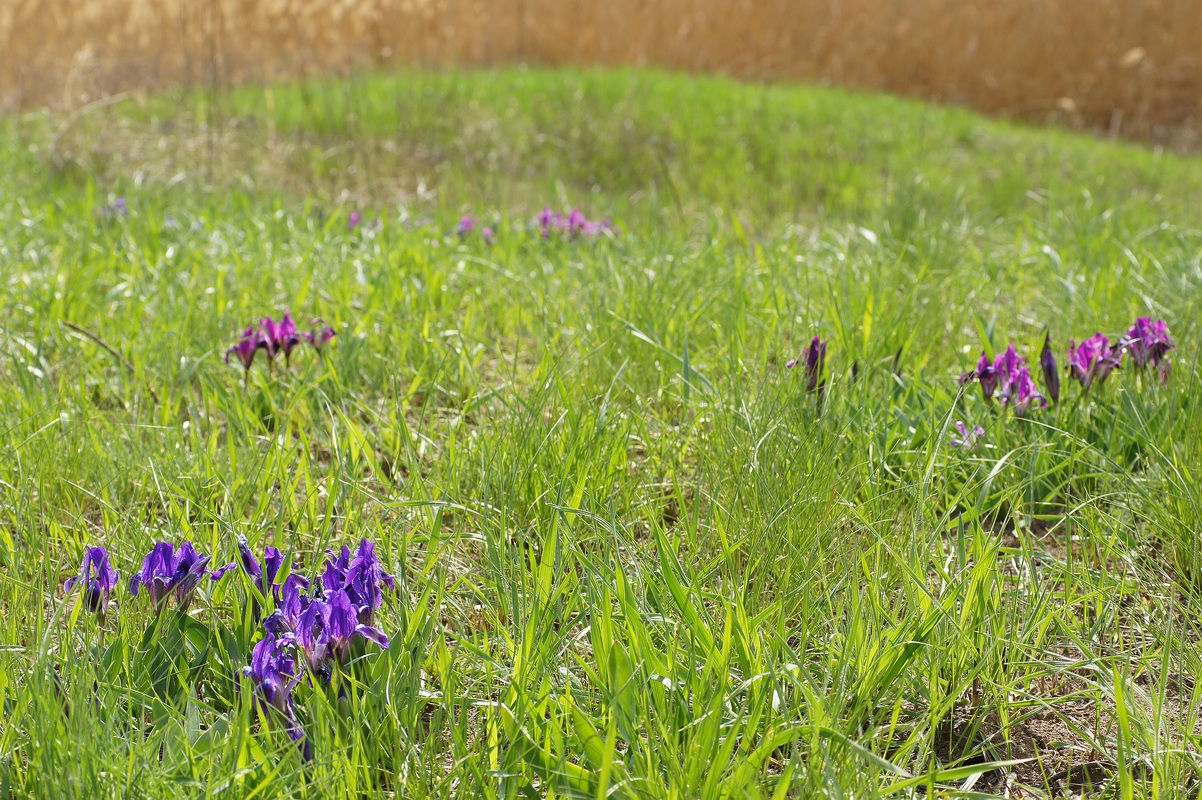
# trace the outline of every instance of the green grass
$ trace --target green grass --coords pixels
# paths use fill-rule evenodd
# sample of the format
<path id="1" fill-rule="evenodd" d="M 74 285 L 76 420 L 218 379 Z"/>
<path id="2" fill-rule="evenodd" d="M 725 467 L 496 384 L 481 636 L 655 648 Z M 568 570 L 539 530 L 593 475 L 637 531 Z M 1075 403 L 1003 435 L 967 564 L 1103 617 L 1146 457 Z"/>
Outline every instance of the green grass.
<path id="1" fill-rule="evenodd" d="M 853 797 L 1059 793 L 1062 786 L 1102 797 L 1195 797 L 1202 787 L 1199 513 L 1202 508 L 1198 356 L 1202 238 L 1192 214 L 1202 163 L 1057 132 L 1029 130 L 889 98 L 638 72 L 427 73 L 133 100 L 93 111 L 66 127 L 39 115 L 4 120 L 0 140 L 0 351 L 0 797 L 323 796 Z M 125 582 L 155 539 L 192 540 L 219 562 L 234 560 L 237 535 L 278 546 L 310 572 L 327 548 L 371 537 L 399 581 L 380 618 L 392 647 L 355 661 L 346 697 L 303 683 L 296 696 L 316 757 L 306 765 L 283 732 L 260 723 L 233 681 L 257 635 L 242 574 L 202 587 L 186 618 L 120 591 L 104 630 L 61 587 L 91 543 L 107 545 Z M 1067 338 L 1121 332 L 1142 313 L 1166 318 L 1178 343 L 1169 387 L 1124 370 L 1086 398 L 1071 384 L 1060 406 L 1018 420 L 955 382 L 981 351 L 1014 344 L 1034 363 L 1046 324 L 1062 360 Z M 285 373 L 256 366 L 247 385 L 221 355 L 246 324 L 286 309 L 332 321 L 341 332 L 322 360 L 304 352 Z M 612 240 L 547 243 L 528 230 L 537 209 L 573 203 L 623 228 Z M 823 405 L 784 363 L 815 333 L 831 340 Z M 500 224 L 496 247 L 448 234 L 465 211 Z M 988 429 L 976 450 L 949 447 L 955 419 Z M 98 220 L 97 206 L 126 196 L 130 215 Z M 354 207 L 382 224 L 347 232 L 344 217 Z"/>

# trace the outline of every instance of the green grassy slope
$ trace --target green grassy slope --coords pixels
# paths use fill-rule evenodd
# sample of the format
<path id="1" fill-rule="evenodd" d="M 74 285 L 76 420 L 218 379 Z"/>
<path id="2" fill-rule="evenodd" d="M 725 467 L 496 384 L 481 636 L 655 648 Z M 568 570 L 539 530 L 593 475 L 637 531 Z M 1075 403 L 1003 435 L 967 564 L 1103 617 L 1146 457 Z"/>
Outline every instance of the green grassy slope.
<path id="1" fill-rule="evenodd" d="M 20 796 L 646 796 L 872 796 L 942 787 L 989 794 L 1016 783 L 1040 794 L 1068 785 L 1107 796 L 1196 796 L 1199 778 L 1199 508 L 1199 230 L 1192 216 L 1202 163 L 889 99 L 809 88 L 767 87 L 641 72 L 512 72 L 419 74 L 121 102 L 59 127 L 37 116 L 5 121 L 0 146 L 0 431 L 0 791 Z M 258 635 L 241 573 L 202 587 L 186 617 L 120 591 L 103 627 L 60 589 L 89 544 L 106 544 L 125 582 L 155 539 L 192 540 L 219 563 L 235 560 L 238 535 L 286 550 L 297 569 L 320 569 L 323 550 L 371 537 L 399 582 L 377 620 L 393 643 L 354 662 L 340 691 L 304 682 L 295 693 L 315 759 L 307 765 L 281 730 L 260 724 L 232 678 Z M 1019 419 L 955 382 L 981 352 L 1014 344 L 1035 366 L 1046 325 L 1063 366 L 1067 339 L 1121 331 L 1143 314 L 1166 318 L 1178 346 L 1168 387 L 1126 368 L 1085 397 L 1067 378 L 1060 405 Z M 247 382 L 221 356 L 244 326 L 282 310 L 331 321 L 340 334 L 320 359 L 305 350 L 286 371 L 255 364 Z M 593 241 L 543 241 L 530 226 L 538 208 L 573 204 L 616 221 L 621 233 Z M 784 365 L 816 333 L 830 340 L 823 403 Z M 495 246 L 450 234 L 460 213 L 476 213 L 500 229 Z M 957 419 L 987 430 L 974 450 L 949 446 Z M 96 213 L 121 194 L 129 215 Z"/>

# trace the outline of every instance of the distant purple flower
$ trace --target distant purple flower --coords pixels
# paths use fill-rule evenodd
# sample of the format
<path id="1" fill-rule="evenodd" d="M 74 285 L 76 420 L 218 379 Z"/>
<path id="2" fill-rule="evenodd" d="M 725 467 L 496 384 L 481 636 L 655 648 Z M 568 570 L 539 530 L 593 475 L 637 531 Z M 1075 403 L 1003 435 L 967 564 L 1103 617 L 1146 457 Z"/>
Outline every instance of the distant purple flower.
<path id="1" fill-rule="evenodd" d="M 111 595 L 120 574 L 112 568 L 106 549 L 102 546 L 96 546 L 88 549 L 83 559 L 79 574 L 68 579 L 64 588 L 68 592 L 78 584 L 82 585 L 83 598 L 88 610 L 103 620 L 107 612 Z"/>
<path id="2" fill-rule="evenodd" d="M 211 557 L 199 553 L 189 541 L 185 541 L 176 552 L 168 542 L 158 542 L 143 560 L 142 570 L 130 580 L 130 592 L 136 596 L 142 586 L 147 588 L 155 605 L 160 606 L 173 593 L 179 607 L 185 607 L 192 593 L 206 575 L 215 582 L 237 564 L 230 563 L 214 571 L 206 570 Z"/>
<path id="3" fill-rule="evenodd" d="M 972 448 L 980 438 L 985 435 L 985 429 L 979 425 L 976 425 L 970 430 L 964 422 L 957 420 L 955 424 L 959 435 L 958 437 L 952 437 L 949 442 L 952 447 Z"/>
<path id="4" fill-rule="evenodd" d="M 1052 403 L 1058 403 L 1060 394 L 1060 376 L 1058 366 L 1050 344 L 1050 333 L 1046 333 L 1040 359 L 1040 363 L 1048 393 Z"/>
<path id="5" fill-rule="evenodd" d="M 292 350 L 302 341 L 289 311 L 285 311 L 282 319 L 276 326 L 276 334 L 278 349 L 282 350 L 285 356 L 286 364 L 290 364 L 290 357 Z"/>
<path id="6" fill-rule="evenodd" d="M 560 234 L 570 238 L 589 237 L 595 237 L 607 232 L 614 232 L 615 228 L 608 219 L 600 222 L 590 221 L 579 209 L 573 209 L 566 215 L 553 211 L 549 208 L 545 208 L 538 216 L 536 220 L 543 238 L 550 238 L 555 234 Z"/>
<path id="7" fill-rule="evenodd" d="M 1169 351 L 1175 348 L 1169 336 L 1167 325 L 1163 320 L 1152 321 L 1151 317 L 1140 317 L 1122 339 L 1120 345 L 1125 352 L 1129 354 L 1136 368 L 1141 370 L 1150 364 L 1159 367 Z"/>
<path id="8" fill-rule="evenodd" d="M 1021 373 L 1027 369 L 1023 358 L 1018 355 L 1012 344 L 1004 352 L 995 357 L 993 367 L 996 374 L 999 388 L 999 400 L 1004 405 L 1009 404 L 1014 398 Z"/>
<path id="9" fill-rule="evenodd" d="M 362 216 L 359 211 L 353 211 L 348 215 L 347 226 L 348 232 L 353 231 L 361 224 Z"/>
<path id="10" fill-rule="evenodd" d="M 261 595 L 266 598 L 269 593 L 278 594 L 278 588 L 276 584 L 276 578 L 283 564 L 284 558 L 282 553 L 276 548 L 272 546 L 266 546 L 263 565 L 259 562 L 251 549 L 246 536 L 239 536 L 238 547 L 242 569 L 252 580 Z"/>
<path id="11" fill-rule="evenodd" d="M 481 235 L 486 245 L 491 247 L 495 240 L 495 233 L 492 227 L 484 226 L 481 230 Z"/>
<path id="12" fill-rule="evenodd" d="M 253 327 L 247 327 L 238 342 L 227 350 L 225 357 L 226 363 L 230 363 L 230 356 L 235 355 L 245 370 L 249 372 L 257 352 L 262 345 L 261 336 Z"/>
<path id="13" fill-rule="evenodd" d="M 1113 369 L 1119 366 L 1121 355 L 1118 348 L 1111 346 L 1108 337 L 1099 332 L 1077 345 L 1073 340 L 1069 340 L 1069 369 L 1071 376 L 1080 382 L 1084 390 L 1089 390 L 1094 382 L 1103 383 Z"/>
<path id="14" fill-rule="evenodd" d="M 260 322 L 259 328 L 260 344 L 270 361 L 273 361 L 278 352 L 282 349 L 283 341 L 281 335 L 281 324 L 276 322 L 271 316 L 265 316 Z"/>
<path id="15" fill-rule="evenodd" d="M 1047 398 L 1039 393 L 1031 378 L 1028 368 L 1022 365 L 1016 372 L 1009 388 L 1009 392 L 1005 397 L 1005 402 L 1011 405 L 1017 416 L 1024 416 L 1033 405 L 1037 409 L 1045 408 L 1048 404 Z"/>
<path id="16" fill-rule="evenodd" d="M 477 225 L 476 219 L 471 216 L 465 216 L 460 219 L 456 229 L 456 233 L 461 239 L 466 237 L 474 231 Z"/>
<path id="17" fill-rule="evenodd" d="M 986 401 L 990 401 L 998 384 L 998 374 L 987 355 L 982 353 L 975 370 L 961 374 L 959 381 L 960 385 L 965 385 L 975 380 L 979 381 L 983 397 Z"/>
<path id="18" fill-rule="evenodd" d="M 821 340 L 819 336 L 814 336 L 807 348 L 797 359 L 793 359 L 786 363 L 786 368 L 791 368 L 804 364 L 807 380 L 807 391 L 814 391 L 818 386 L 821 375 L 824 368 L 827 345 L 827 341 Z"/>
<path id="19" fill-rule="evenodd" d="M 242 669 L 240 673 L 241 678 L 250 680 L 255 686 L 255 704 L 264 719 L 268 719 L 273 709 L 283 717 L 286 731 L 291 739 L 300 746 L 305 760 L 310 760 L 312 756 L 311 748 L 304 731 L 296 717 L 292 692 L 300 678 L 294 659 L 288 648 L 289 641 L 278 639 L 269 632 L 252 650 L 251 665 Z"/>
<path id="20" fill-rule="evenodd" d="M 314 326 L 313 332 L 305 332 L 300 334 L 301 338 L 309 342 L 319 354 L 324 346 L 337 335 L 337 332 L 321 318 L 315 318 L 309 323 Z"/>
<path id="21" fill-rule="evenodd" d="M 164 220 L 164 229 L 177 229 L 181 226 L 176 218 L 170 214 L 166 214 Z"/>

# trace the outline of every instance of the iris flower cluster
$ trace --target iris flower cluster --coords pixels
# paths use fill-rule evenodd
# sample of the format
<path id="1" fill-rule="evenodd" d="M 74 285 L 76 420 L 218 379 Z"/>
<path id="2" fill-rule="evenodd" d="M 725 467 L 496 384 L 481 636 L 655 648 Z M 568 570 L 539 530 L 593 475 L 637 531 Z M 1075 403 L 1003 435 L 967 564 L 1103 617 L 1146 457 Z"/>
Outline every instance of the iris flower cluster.
<path id="1" fill-rule="evenodd" d="M 319 355 L 325 345 L 337 335 L 335 330 L 320 318 L 311 319 L 312 331 L 299 331 L 289 312 L 285 313 L 277 323 L 271 316 L 264 317 L 257 327 L 248 325 L 237 343 L 230 347 L 225 356 L 226 364 L 230 363 L 231 356 L 235 357 L 248 374 L 259 350 L 263 350 L 268 358 L 269 367 L 273 367 L 277 356 L 283 354 L 286 366 L 290 365 L 292 351 L 303 342 L 309 343 Z"/>
<path id="2" fill-rule="evenodd" d="M 1153 321 L 1150 317 L 1139 317 L 1127 332 L 1112 343 L 1110 337 L 1098 332 L 1078 344 L 1074 339 L 1069 340 L 1067 372 L 1087 392 L 1095 385 L 1103 384 L 1112 371 L 1121 367 L 1125 356 L 1140 373 L 1150 369 L 1155 370 L 1162 382 L 1167 383 L 1172 361 L 1166 356 L 1175 346 L 1170 339 L 1167 324 L 1162 320 Z M 1002 405 L 1013 405 L 1017 414 L 1022 415 L 1032 405 L 1041 408 L 1047 406 L 1047 400 L 1034 386 L 1024 362 L 1011 346 L 992 361 L 983 353 L 975 369 L 960 376 L 961 385 L 976 381 L 980 384 L 983 397 L 988 402 L 997 391 Z M 1039 362 L 1048 393 L 1053 403 L 1059 401 L 1061 385 L 1058 364 L 1046 334 Z"/>
<path id="3" fill-rule="evenodd" d="M 387 649 L 390 638 L 373 625 L 375 614 L 382 604 L 384 588 L 395 589 L 395 578 L 384 570 L 371 542 L 364 538 L 354 552 L 344 546 L 339 554 L 329 552 L 323 573 L 313 580 L 292 572 L 281 582 L 276 581 L 284 559 L 278 550 L 268 546 L 262 566 L 243 538 L 239 544 L 243 569 L 265 599 L 269 594 L 275 601 L 275 611 L 263 621 L 264 637 L 254 648 L 251 665 L 241 674 L 256 686 L 256 699 L 262 708 L 273 707 L 282 714 L 289 735 L 301 745 L 306 758 L 311 754 L 303 730 L 296 719 L 292 691 L 305 672 L 323 685 L 329 685 L 335 666 L 344 667 L 350 662 L 352 647 L 358 638 Z"/>
<path id="4" fill-rule="evenodd" d="M 286 557 L 276 548 L 268 546 L 260 562 L 244 536 L 238 541 L 239 560 L 210 571 L 211 558 L 187 540 L 177 548 L 169 542 L 157 542 L 143 559 L 141 568 L 128 583 L 131 594 L 138 596 L 144 589 L 159 612 L 172 600 L 184 612 L 202 580 L 216 581 L 240 565 L 258 592 L 252 606 L 256 618 L 262 613 L 260 602 L 273 604 L 273 612 L 262 622 L 263 637 L 253 647 L 249 666 L 238 671 L 239 682 L 250 686 L 261 719 L 281 719 L 289 736 L 299 745 L 306 760 L 311 759 L 311 747 L 297 717 L 293 691 L 306 674 L 322 685 L 330 685 L 335 669 L 349 665 L 357 639 L 388 649 L 389 637 L 374 625 L 376 612 L 382 607 L 385 589 L 395 590 L 395 578 L 386 571 L 371 542 L 364 538 L 354 551 L 344 545 L 339 553 L 328 552 L 323 571 L 312 580 L 293 571 L 281 579 Z M 80 588 L 84 606 L 103 622 L 119 577 L 104 546 L 88 548 L 78 573 L 65 582 L 65 592 Z"/>
<path id="5" fill-rule="evenodd" d="M 456 227 L 456 234 L 461 241 L 465 241 L 478 231 L 485 244 L 491 246 L 495 240 L 495 231 L 489 226 L 482 226 L 477 218 L 473 216 L 468 215 L 462 217 Z"/>
<path id="6" fill-rule="evenodd" d="M 579 209 L 573 209 L 566 215 L 546 207 L 538 216 L 536 221 L 543 239 L 550 239 L 557 236 L 571 239 L 584 238 L 592 238 L 609 233 L 615 233 L 616 229 L 608 219 L 600 221 L 589 221 Z"/>

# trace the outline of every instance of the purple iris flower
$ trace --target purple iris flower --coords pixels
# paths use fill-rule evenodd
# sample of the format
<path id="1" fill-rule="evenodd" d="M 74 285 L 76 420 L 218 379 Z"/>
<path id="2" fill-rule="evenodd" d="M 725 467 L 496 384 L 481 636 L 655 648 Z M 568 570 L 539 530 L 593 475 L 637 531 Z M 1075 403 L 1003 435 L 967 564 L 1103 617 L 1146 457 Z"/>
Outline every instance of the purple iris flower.
<path id="1" fill-rule="evenodd" d="M 550 238 L 554 234 L 561 234 L 571 238 L 588 237 L 595 237 L 603 233 L 615 231 L 614 226 L 607 220 L 601 222 L 591 221 L 578 209 L 573 209 L 566 215 L 553 211 L 549 208 L 545 208 L 538 216 L 536 220 L 543 238 Z"/>
<path id="2" fill-rule="evenodd" d="M 362 539 L 353 556 L 349 548 L 344 545 L 339 555 L 330 552 L 322 578 L 322 582 L 327 598 L 343 590 L 357 609 L 359 622 L 371 626 L 375 611 L 382 605 L 383 599 L 382 585 L 395 590 L 395 577 L 385 571 L 374 551 L 374 544 L 366 539 Z"/>
<path id="3" fill-rule="evenodd" d="M 311 746 L 296 716 L 292 692 L 300 678 L 294 659 L 288 648 L 290 642 L 286 639 L 278 639 L 269 632 L 252 650 L 251 665 L 241 670 L 240 677 L 251 681 L 255 688 L 255 703 L 265 720 L 273 709 L 283 717 L 288 736 L 300 746 L 305 760 L 312 758 Z"/>
<path id="4" fill-rule="evenodd" d="M 170 595 L 174 594 L 178 607 L 186 607 L 192 593 L 207 574 L 213 582 L 219 579 L 229 570 L 237 566 L 233 563 L 227 564 L 214 571 L 206 570 L 211 557 L 199 553 L 189 541 L 185 541 L 177 552 L 168 542 L 158 542 L 143 560 L 142 570 L 130 580 L 130 592 L 136 596 L 142 586 L 147 588 L 155 605 L 160 607 Z"/>
<path id="5" fill-rule="evenodd" d="M 1023 358 L 1018 355 L 1012 344 L 1006 350 L 995 358 L 993 367 L 997 377 L 999 389 L 999 398 L 1003 405 L 1010 403 L 1016 394 L 1020 373 L 1027 369 Z"/>
<path id="6" fill-rule="evenodd" d="M 348 232 L 353 231 L 361 224 L 362 216 L 359 211 L 353 211 L 348 215 L 347 226 Z"/>
<path id="7" fill-rule="evenodd" d="M 315 318 L 309 323 L 314 326 L 313 332 L 305 332 L 300 334 L 301 337 L 310 343 L 319 354 L 324 346 L 336 336 L 338 333 L 321 318 Z"/>
<path id="8" fill-rule="evenodd" d="M 291 315 L 287 310 L 281 320 L 276 326 L 276 335 L 279 349 L 284 352 L 286 365 L 290 364 L 290 357 L 292 350 L 302 341 Z"/>
<path id="9" fill-rule="evenodd" d="M 1099 332 L 1077 345 L 1073 340 L 1069 340 L 1069 370 L 1072 377 L 1078 380 L 1086 392 L 1096 382 L 1103 383 L 1113 369 L 1119 366 L 1121 355 L 1117 347 L 1111 347 L 1108 337 Z"/>
<path id="10" fill-rule="evenodd" d="M 481 230 L 482 237 L 486 245 L 491 246 L 495 240 L 495 234 L 494 229 L 488 226 L 484 226 Z"/>
<path id="11" fill-rule="evenodd" d="M 229 363 L 231 354 L 235 355 L 246 371 L 249 372 L 258 349 L 263 346 L 262 337 L 253 327 L 247 327 L 238 342 L 227 351 L 225 357 L 226 363 Z"/>
<path id="12" fill-rule="evenodd" d="M 387 649 L 389 642 L 388 636 L 376 628 L 359 622 L 358 611 L 345 590 L 338 590 L 331 595 L 327 601 L 312 601 L 298 621 L 295 633 L 295 641 L 303 656 L 310 671 L 324 683 L 328 683 L 331 675 L 331 659 L 344 666 L 349 661 L 351 649 L 355 637 L 361 637 Z"/>
<path id="13" fill-rule="evenodd" d="M 792 368 L 804 363 L 807 379 L 807 391 L 814 391 L 818 386 L 820 377 L 824 367 L 827 345 L 827 341 L 821 340 L 819 336 L 814 336 L 807 348 L 799 358 L 793 359 L 786 363 L 786 368 Z"/>
<path id="14" fill-rule="evenodd" d="M 284 581 L 276 592 L 276 611 L 264 621 L 264 627 L 273 634 L 282 635 L 295 632 L 299 627 L 301 618 L 313 601 L 302 593 L 309 587 L 309 580 L 293 572 Z"/>
<path id="15" fill-rule="evenodd" d="M 106 616 L 111 595 L 120 574 L 112 568 L 106 549 L 102 546 L 97 546 L 88 549 L 83 559 L 79 574 L 68 579 L 64 588 L 68 592 L 77 584 L 83 585 L 83 597 L 88 610 L 96 614 L 101 621 Z"/>
<path id="16" fill-rule="evenodd" d="M 1163 320 L 1152 321 L 1151 317 L 1140 317 L 1122 339 L 1120 345 L 1130 356 L 1136 368 L 1141 370 L 1150 364 L 1159 367 L 1165 359 L 1167 352 L 1175 348 L 1169 336 L 1167 325 Z M 1167 375 L 1167 369 L 1162 369 L 1163 372 Z"/>
<path id="17" fill-rule="evenodd" d="M 457 226 L 456 231 L 457 235 L 462 239 L 468 236 L 475 230 L 477 223 L 476 219 L 471 216 L 463 216 L 460 220 Z"/>
<path id="18" fill-rule="evenodd" d="M 537 223 L 540 229 L 541 235 L 545 238 L 550 238 L 554 224 L 556 215 L 550 208 L 544 208 L 537 218 Z"/>
<path id="19" fill-rule="evenodd" d="M 1058 403 L 1060 394 L 1060 376 L 1057 362 L 1050 344 L 1050 333 L 1046 333 L 1040 357 L 1040 363 L 1048 393 L 1052 403 Z"/>
<path id="20" fill-rule="evenodd" d="M 961 374 L 959 381 L 960 385 L 965 385 L 975 380 L 979 381 L 983 397 L 986 401 L 990 401 L 998 384 L 998 374 L 988 356 L 983 352 L 978 362 L 975 370 Z"/>
<path id="21" fill-rule="evenodd" d="M 1012 406 L 1017 416 L 1024 416 L 1029 409 L 1033 406 L 1037 409 L 1045 408 L 1048 404 L 1047 398 L 1039 393 L 1026 366 L 1021 366 L 1015 373 L 1009 389 L 1009 393 L 1004 396 L 1007 403 Z"/>
<path id="22" fill-rule="evenodd" d="M 978 440 L 985 435 L 985 430 L 981 425 L 976 425 L 970 430 L 964 422 L 957 420 L 956 426 L 959 436 L 951 438 L 949 442 L 952 447 L 972 448 Z"/>
<path id="23" fill-rule="evenodd" d="M 239 536 L 238 546 L 241 564 L 244 572 L 251 578 L 259 592 L 265 599 L 268 595 L 269 591 L 278 596 L 279 589 L 275 580 L 284 561 L 283 553 L 273 546 L 266 546 L 263 564 L 260 563 L 252 551 L 246 536 Z"/>

